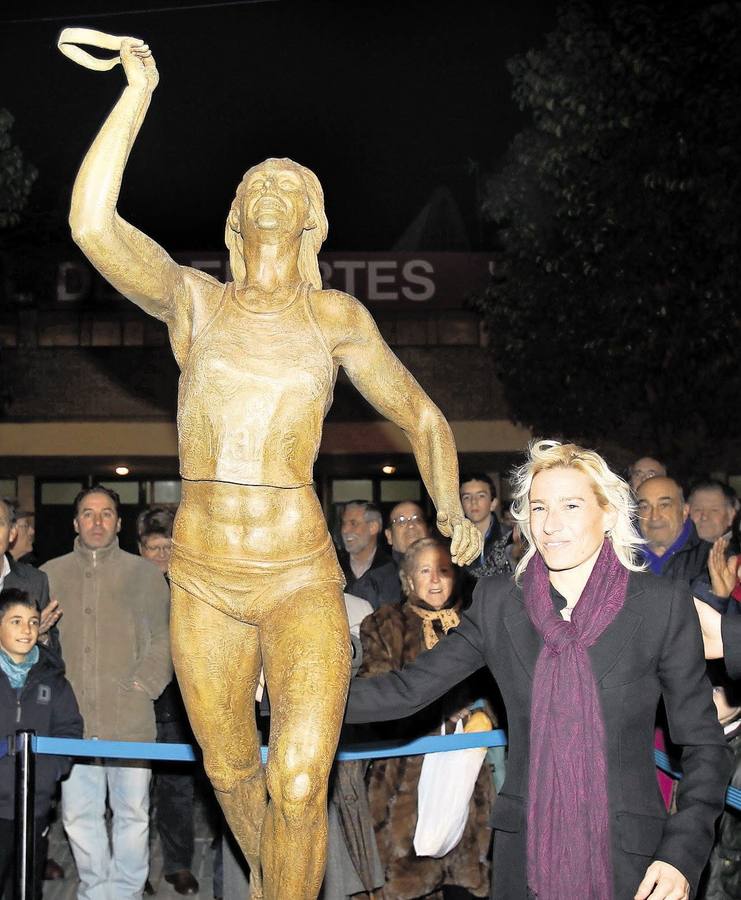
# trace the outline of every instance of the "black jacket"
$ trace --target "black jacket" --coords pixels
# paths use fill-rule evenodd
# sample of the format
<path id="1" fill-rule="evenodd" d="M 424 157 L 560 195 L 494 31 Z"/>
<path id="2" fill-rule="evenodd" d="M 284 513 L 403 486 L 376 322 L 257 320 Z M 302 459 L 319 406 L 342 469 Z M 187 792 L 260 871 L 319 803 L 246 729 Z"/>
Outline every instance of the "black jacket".
<path id="1" fill-rule="evenodd" d="M 700 538 L 693 523 L 689 536 L 683 547 L 669 558 L 660 573 L 661 577 L 677 579 L 691 585 L 699 578 L 707 575 L 707 567 L 709 554 L 712 547 L 711 543 Z"/>
<path id="2" fill-rule="evenodd" d="M 588 652 L 600 692 L 607 742 L 608 790 L 615 900 L 631 900 L 652 859 L 664 860 L 683 872 L 694 892 L 713 843 L 715 820 L 721 811 L 731 768 L 731 755 L 718 722 L 707 675 L 699 626 L 689 590 L 682 584 L 642 573 L 631 574 L 624 607 Z M 492 896 L 496 900 L 526 900 L 526 828 L 529 736 L 532 680 L 535 663 L 543 644 L 526 613 L 521 592 L 508 577 L 493 577 L 480 580 L 471 607 L 463 613 L 461 625 L 430 651 L 402 671 L 352 682 L 347 720 L 351 722 L 386 720 L 414 714 L 485 663 L 497 681 L 507 709 L 509 738 L 507 776 L 491 817 L 495 835 Z M 673 742 L 684 747 L 676 813 L 669 818 L 659 792 L 653 758 L 653 735 L 658 701 L 663 696 Z"/>
<path id="3" fill-rule="evenodd" d="M 387 562 L 372 567 L 353 583 L 352 587 L 348 588 L 348 592 L 369 602 L 375 611 L 383 605 L 399 603 L 403 599 L 399 574 L 399 566 L 404 554 L 398 554 L 394 550 L 391 556 L 387 557 Z"/>
<path id="4" fill-rule="evenodd" d="M 367 599 L 375 606 L 372 600 L 365 596 L 363 586 L 370 586 L 371 578 L 382 569 L 386 577 L 395 567 L 392 557 L 379 546 L 375 553 L 369 569 L 358 578 L 353 573 L 350 562 L 350 555 L 344 550 L 338 551 L 338 560 L 346 579 L 346 592 Z"/>
<path id="5" fill-rule="evenodd" d="M 661 573 L 661 577 L 676 578 L 690 585 L 693 595 L 723 614 L 737 615 L 741 614 L 741 605 L 728 597 L 721 597 L 714 594 L 708 569 L 708 559 L 712 544 L 700 538 L 693 524 L 685 546 L 670 558 Z"/>
<path id="6" fill-rule="evenodd" d="M 741 817 L 736 810 L 726 809 L 723 813 L 718 824 L 716 843 L 711 854 L 710 861 L 699 896 L 703 900 L 737 900 L 741 895 Z M 727 739 L 735 757 L 734 773 L 730 784 L 737 788 L 741 788 L 741 723 L 737 723 L 736 729 L 728 735 Z"/>
<path id="7" fill-rule="evenodd" d="M 34 730 L 38 736 L 80 738 L 83 734 L 83 722 L 74 693 L 64 674 L 64 666 L 59 657 L 41 645 L 39 659 L 29 672 L 24 688 L 13 689 L 4 671 L 0 670 L 0 736 L 13 738 L 17 730 Z M 37 755 L 36 760 L 36 782 L 35 815 L 38 819 L 48 814 L 56 783 L 70 770 L 71 762 L 68 757 Z M 0 819 L 14 819 L 14 756 L 6 756 L 0 762 Z"/>

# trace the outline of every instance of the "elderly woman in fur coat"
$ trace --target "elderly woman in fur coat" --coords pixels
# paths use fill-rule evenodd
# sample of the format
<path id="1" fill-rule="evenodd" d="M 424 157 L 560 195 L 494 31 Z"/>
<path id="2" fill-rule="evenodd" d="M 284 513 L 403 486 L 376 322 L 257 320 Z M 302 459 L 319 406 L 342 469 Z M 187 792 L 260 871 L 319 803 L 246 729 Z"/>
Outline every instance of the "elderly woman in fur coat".
<path id="1" fill-rule="evenodd" d="M 487 764 L 482 765 L 470 802 L 468 820 L 461 841 L 442 858 L 417 857 L 413 844 L 417 820 L 417 788 L 424 757 L 420 755 L 376 760 L 369 773 L 369 801 L 380 855 L 385 871 L 385 888 L 372 897 L 387 900 L 445 899 L 488 896 L 490 875 L 488 857 L 490 838 L 489 818 L 494 797 L 491 773 Z M 385 604 L 363 621 L 360 632 L 364 655 L 359 677 L 368 677 L 401 668 L 438 643 L 459 621 L 460 600 L 449 549 L 435 539 L 425 538 L 410 545 L 401 566 L 401 578 L 406 600 L 399 604 Z M 468 704 L 478 699 L 474 680 L 470 679 L 451 691 L 432 706 L 409 718 L 383 726 L 381 737 L 411 739 L 431 733 L 440 733 L 441 724 L 445 722 L 448 734 L 454 730 L 457 718 L 469 718 Z"/>

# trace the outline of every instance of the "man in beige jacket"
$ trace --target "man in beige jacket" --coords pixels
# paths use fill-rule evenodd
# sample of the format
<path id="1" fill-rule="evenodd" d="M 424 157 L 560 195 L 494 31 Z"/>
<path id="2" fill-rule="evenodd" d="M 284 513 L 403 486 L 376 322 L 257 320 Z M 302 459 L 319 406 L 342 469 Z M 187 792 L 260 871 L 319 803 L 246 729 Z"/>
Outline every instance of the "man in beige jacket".
<path id="1" fill-rule="evenodd" d="M 173 677 L 168 633 L 169 590 L 159 571 L 145 560 L 120 549 L 117 536 L 121 525 L 118 494 L 98 484 L 80 493 L 76 499 L 73 524 L 77 535 L 72 552 L 45 563 L 52 593 L 64 612 L 58 624 L 69 681 L 73 686 L 85 722 L 85 739 L 155 741 L 154 701 Z M 148 871 L 149 786 L 151 769 L 145 763 L 104 760 L 75 764 L 62 792 L 62 816 L 80 876 L 79 899 L 85 900 L 130 900 L 141 897 Z M 113 816 L 111 853 L 104 818 L 107 793 Z"/>

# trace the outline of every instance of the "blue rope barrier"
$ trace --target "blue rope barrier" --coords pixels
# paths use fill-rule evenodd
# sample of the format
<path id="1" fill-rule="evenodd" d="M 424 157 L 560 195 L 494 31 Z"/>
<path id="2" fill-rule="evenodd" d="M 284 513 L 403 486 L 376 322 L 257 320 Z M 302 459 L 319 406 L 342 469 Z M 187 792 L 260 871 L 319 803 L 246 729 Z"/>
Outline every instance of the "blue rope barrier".
<path id="1" fill-rule="evenodd" d="M 9 751 L 8 739 L 2 739 L 0 742 L 0 759 L 1 759 L 8 755 Z"/>
<path id="2" fill-rule="evenodd" d="M 681 771 L 675 768 L 667 754 L 661 750 L 655 749 L 654 754 L 656 766 L 670 776 L 676 780 L 681 779 L 682 775 Z M 726 793 L 726 805 L 736 810 L 741 810 L 741 789 L 730 785 Z"/>
<path id="3" fill-rule="evenodd" d="M 41 737 L 33 737 L 32 742 L 33 751 L 39 754 L 71 756 L 81 758 L 109 758 L 180 762 L 186 763 L 196 761 L 196 756 L 191 745 L 119 741 L 87 740 Z M 406 743 L 390 741 L 357 745 L 337 751 L 336 759 L 341 761 L 388 758 L 479 747 L 507 746 L 506 734 L 499 729 L 487 732 L 476 732 L 459 734 L 426 736 Z M 667 754 L 659 750 L 654 750 L 656 766 L 675 779 L 682 778 L 681 773 L 672 763 Z M 731 786 L 726 792 L 726 805 L 741 811 L 741 789 Z M 0 742 L 0 758 L 8 752 L 7 740 Z M 264 746 L 260 748 L 263 764 L 267 761 L 268 748 Z"/>
<path id="4" fill-rule="evenodd" d="M 196 758 L 191 745 L 119 741 L 89 740 L 44 737 L 38 736 L 33 739 L 33 749 L 38 754 L 94 758 L 142 759 L 157 761 L 193 762 Z M 358 745 L 353 745 L 352 749 L 340 749 L 335 756 L 340 761 L 386 758 L 479 747 L 506 746 L 507 741 L 503 730 L 459 734 L 426 736 L 409 742 L 389 741 Z M 267 761 L 267 747 L 263 746 L 260 751 L 263 763 Z"/>
<path id="5" fill-rule="evenodd" d="M 655 749 L 654 754 L 656 766 L 674 779 L 676 780 L 681 779 L 682 775 L 681 771 L 673 767 L 669 757 L 665 752 Z"/>

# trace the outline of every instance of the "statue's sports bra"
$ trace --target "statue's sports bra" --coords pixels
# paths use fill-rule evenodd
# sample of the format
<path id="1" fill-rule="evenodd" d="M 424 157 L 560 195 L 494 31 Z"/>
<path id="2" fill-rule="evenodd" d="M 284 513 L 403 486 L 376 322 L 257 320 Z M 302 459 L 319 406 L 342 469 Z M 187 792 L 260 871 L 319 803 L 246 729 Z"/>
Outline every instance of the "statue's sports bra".
<path id="1" fill-rule="evenodd" d="M 256 312 L 241 304 L 231 284 L 227 285 L 219 308 L 192 343 L 182 369 L 179 386 L 178 419 L 179 449 L 182 477 L 192 480 L 208 480 L 289 488 L 311 484 L 322 431 L 322 423 L 332 401 L 335 375 L 333 360 L 309 306 L 309 283 L 301 284 L 289 305 L 276 311 Z"/>

